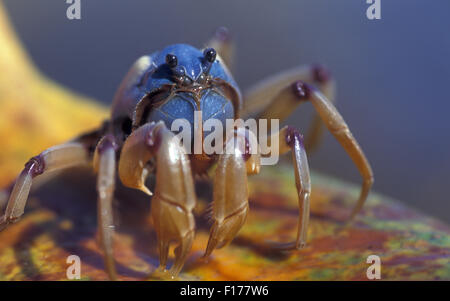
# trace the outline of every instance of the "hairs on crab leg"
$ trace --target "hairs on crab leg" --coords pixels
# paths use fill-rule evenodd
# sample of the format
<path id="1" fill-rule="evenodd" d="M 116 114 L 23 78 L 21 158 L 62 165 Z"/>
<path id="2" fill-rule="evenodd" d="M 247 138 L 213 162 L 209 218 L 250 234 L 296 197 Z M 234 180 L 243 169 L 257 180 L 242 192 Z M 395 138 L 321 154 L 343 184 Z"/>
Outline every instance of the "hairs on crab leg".
<path id="1" fill-rule="evenodd" d="M 196 203 L 196 199 L 192 174 L 188 156 L 178 140 L 172 132 L 168 130 L 163 122 L 145 124 L 133 132 L 127 139 L 123 147 L 119 165 L 119 176 L 125 186 L 142 190 L 148 194 L 152 193 L 144 186 L 147 173 L 146 163 L 153 159 L 156 160 L 156 182 L 155 191 L 151 201 L 151 214 L 158 239 L 160 262 L 160 269 L 165 270 L 169 251 L 169 244 L 173 241 L 179 244 L 175 251 L 175 261 L 170 270 L 171 277 L 176 277 L 182 268 L 193 243 L 195 227 L 194 217 L 192 211 Z"/>

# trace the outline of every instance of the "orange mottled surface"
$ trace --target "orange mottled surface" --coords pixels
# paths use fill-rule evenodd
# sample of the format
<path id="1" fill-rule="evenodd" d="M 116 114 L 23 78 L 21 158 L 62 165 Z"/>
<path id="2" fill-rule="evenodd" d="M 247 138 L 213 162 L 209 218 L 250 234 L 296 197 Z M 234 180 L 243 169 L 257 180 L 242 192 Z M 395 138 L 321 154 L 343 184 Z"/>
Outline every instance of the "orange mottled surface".
<path id="1" fill-rule="evenodd" d="M 361 213 L 352 225 L 344 224 L 358 194 L 358 187 L 317 174 L 312 174 L 311 216 L 308 245 L 304 250 L 281 253 L 266 247 L 266 240 L 290 241 L 295 237 L 298 209 L 292 169 L 283 165 L 278 167 L 267 167 L 250 180 L 250 211 L 247 222 L 231 245 L 215 251 L 208 262 L 200 258 L 206 246 L 210 225 L 205 210 L 211 198 L 211 187 L 203 182 L 197 185 L 199 200 L 196 210 L 197 233 L 193 247 L 180 278 L 204 280 L 366 280 L 367 260 L 368 255 L 379 255 L 382 264 L 381 277 L 386 280 L 450 280 L 450 227 L 377 193 L 372 193 Z M 96 211 L 95 178 L 91 170 L 72 170 L 42 186 L 32 193 L 23 219 L 0 234 L 0 280 L 66 280 L 67 256 L 74 254 L 81 258 L 81 277 L 86 280 L 104 280 L 108 278 L 104 271 L 102 254 L 96 242 Z M 86 98 L 74 94 L 44 78 L 35 70 L 16 39 L 0 5 L 0 142 L 0 187 L 7 187 L 19 172 L 28 158 L 54 144 L 63 142 L 84 131 L 98 126 L 107 115 L 107 109 Z M 149 218 L 150 200 L 142 193 L 118 187 L 114 204 L 116 230 L 115 241 L 115 256 L 120 280 L 146 280 L 158 264 L 155 235 Z"/>

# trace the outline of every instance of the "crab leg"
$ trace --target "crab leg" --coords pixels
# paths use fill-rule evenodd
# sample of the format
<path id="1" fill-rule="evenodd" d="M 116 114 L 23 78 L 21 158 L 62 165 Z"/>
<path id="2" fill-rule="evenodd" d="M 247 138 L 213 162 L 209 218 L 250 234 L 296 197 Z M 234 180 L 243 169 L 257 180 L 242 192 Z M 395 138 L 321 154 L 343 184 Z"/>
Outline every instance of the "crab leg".
<path id="1" fill-rule="evenodd" d="M 214 48 L 220 56 L 224 61 L 225 65 L 231 68 L 233 67 L 234 48 L 234 44 L 232 40 L 229 32 L 227 28 L 223 27 L 219 27 L 214 33 L 211 39 L 206 43 L 207 47 Z"/>
<path id="2" fill-rule="evenodd" d="M 4 229 L 10 224 L 18 221 L 23 214 L 24 210 L 33 181 L 34 178 L 42 174 L 79 165 L 86 165 L 90 163 L 88 149 L 84 144 L 76 142 L 70 142 L 68 143 L 52 147 L 46 150 L 37 156 L 30 159 L 25 165 L 25 167 L 17 179 L 13 189 L 10 195 L 4 215 L 0 217 L 0 231 Z"/>
<path id="3" fill-rule="evenodd" d="M 281 120 L 285 120 L 300 103 L 297 101 L 287 101 L 290 99 L 278 97 L 287 83 L 293 82 L 299 80 L 315 84 L 331 102 L 335 103 L 335 82 L 327 69 L 319 65 L 308 65 L 294 68 L 270 77 L 257 84 L 248 91 L 245 96 L 243 116 L 255 116 L 260 119 L 270 119 L 277 118 Z M 314 114 L 305 139 L 305 146 L 308 152 L 315 150 L 319 143 L 323 133 L 322 121 L 318 114 Z M 280 104 L 280 99 L 284 99 L 283 104 Z"/>
<path id="4" fill-rule="evenodd" d="M 248 211 L 248 198 L 247 173 L 251 174 L 259 172 L 259 154 L 251 155 L 244 133 L 238 133 L 227 141 L 225 147 L 225 153 L 220 155 L 214 181 L 212 216 L 214 222 L 210 232 L 210 235 L 204 257 L 209 256 L 215 248 L 220 248 L 231 242 L 243 225 L 246 219 Z"/>
<path id="5" fill-rule="evenodd" d="M 346 123 L 340 114 L 331 102 L 319 91 L 313 87 L 303 82 L 296 82 L 294 85 L 300 95 L 305 95 L 306 99 L 308 98 L 323 121 L 328 129 L 343 147 L 355 164 L 359 171 L 363 179 L 360 195 L 356 204 L 356 205 L 350 215 L 350 220 L 354 218 L 356 214 L 360 211 L 368 195 L 374 180 L 371 166 L 358 143 L 352 134 Z"/>
<path id="6" fill-rule="evenodd" d="M 165 269 L 167 261 L 170 243 L 174 241 L 179 244 L 175 251 L 175 261 L 170 271 L 171 277 L 176 277 L 183 266 L 193 242 L 195 226 L 194 218 L 192 211 L 196 203 L 193 179 L 189 160 L 185 150 L 174 136 L 166 127 L 163 122 L 142 125 L 130 135 L 123 146 L 119 167 L 119 176 L 124 185 L 142 190 L 147 193 L 152 194 L 144 185 L 147 173 L 146 164 L 151 160 L 156 160 L 156 185 L 151 207 L 153 223 L 157 234 L 160 259 L 160 269 Z"/>
<path id="7" fill-rule="evenodd" d="M 303 143 L 303 137 L 295 128 L 286 126 L 277 133 L 275 133 L 275 141 L 278 141 L 279 145 L 279 156 L 291 150 L 292 152 L 292 159 L 294 166 L 295 181 L 298 194 L 299 208 L 299 217 L 296 241 L 288 243 L 277 243 L 271 242 L 272 247 L 279 249 L 301 249 L 305 247 L 307 238 L 307 233 L 310 214 L 310 200 L 311 186 L 310 175 L 306 152 Z"/>
<path id="8" fill-rule="evenodd" d="M 105 266 L 110 279 L 115 280 L 117 279 L 113 253 L 113 236 L 114 230 L 112 206 L 112 202 L 115 184 L 116 153 L 117 147 L 113 135 L 107 135 L 100 140 L 96 148 L 94 156 L 94 168 L 97 173 L 97 191 L 98 197 L 97 208 L 100 244 L 104 252 Z"/>
<path id="9" fill-rule="evenodd" d="M 280 92 L 278 99 L 281 106 L 288 102 L 295 102 L 310 101 L 318 114 L 325 124 L 328 129 L 342 146 L 348 154 L 355 164 L 363 179 L 360 195 L 354 208 L 350 215 L 350 221 L 360 211 L 367 197 L 373 182 L 373 174 L 372 169 L 367 159 L 358 143 L 351 132 L 343 118 L 334 106 L 322 93 L 312 86 L 302 81 L 298 81 L 290 85 Z"/>

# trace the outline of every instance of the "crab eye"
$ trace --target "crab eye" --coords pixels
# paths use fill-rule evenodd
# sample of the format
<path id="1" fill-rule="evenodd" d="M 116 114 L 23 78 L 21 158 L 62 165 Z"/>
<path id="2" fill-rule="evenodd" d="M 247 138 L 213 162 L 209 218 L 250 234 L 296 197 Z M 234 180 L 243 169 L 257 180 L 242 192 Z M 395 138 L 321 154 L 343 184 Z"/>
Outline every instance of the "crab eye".
<path id="1" fill-rule="evenodd" d="M 197 80 L 198 83 L 203 84 L 206 82 L 207 76 L 203 73 L 201 74 L 200 75 Z"/>
<path id="2" fill-rule="evenodd" d="M 192 84 L 192 81 L 189 77 L 185 76 L 182 78 L 182 84 L 183 86 L 187 86 Z"/>
<path id="3" fill-rule="evenodd" d="M 177 57 L 175 55 L 171 54 L 167 54 L 165 60 L 169 67 L 171 68 L 175 68 L 177 66 L 178 62 Z"/>
<path id="4" fill-rule="evenodd" d="M 213 63 L 215 61 L 217 53 L 216 53 L 215 49 L 211 48 L 207 48 L 206 50 L 205 48 L 204 55 L 205 58 L 208 62 Z"/>
<path id="5" fill-rule="evenodd" d="M 173 69 L 173 72 L 176 77 L 181 77 L 185 76 L 185 69 L 181 66 L 177 66 L 177 67 Z"/>

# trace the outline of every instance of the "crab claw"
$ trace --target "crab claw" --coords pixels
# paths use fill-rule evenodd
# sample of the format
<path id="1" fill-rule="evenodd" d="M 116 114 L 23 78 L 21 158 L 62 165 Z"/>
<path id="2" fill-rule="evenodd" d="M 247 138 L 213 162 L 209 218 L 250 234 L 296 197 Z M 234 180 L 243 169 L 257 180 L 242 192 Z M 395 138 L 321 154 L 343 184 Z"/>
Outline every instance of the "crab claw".
<path id="1" fill-rule="evenodd" d="M 214 223 L 210 231 L 210 235 L 204 257 L 210 256 L 214 249 L 223 247 L 232 241 L 244 224 L 248 213 L 248 208 L 247 168 L 245 160 L 248 156 L 248 144 L 244 134 L 238 133 L 237 137 L 229 140 L 226 145 L 226 153 L 222 154 L 219 158 L 214 181 L 213 204 L 212 219 Z M 250 170 L 256 171 L 259 167 L 256 161 L 251 164 L 255 166 Z"/>
<path id="2" fill-rule="evenodd" d="M 122 149 L 118 170 L 120 179 L 125 186 L 132 188 L 138 189 L 151 196 L 152 192 L 144 185 L 149 172 L 148 168 L 146 167 L 147 163 L 153 156 L 153 150 L 159 142 L 156 133 L 163 124 L 161 121 L 157 123 L 152 123 L 146 124 L 134 131 L 132 133 L 127 139 Z M 145 144 L 141 143 L 144 139 L 147 143 Z"/>
<path id="3" fill-rule="evenodd" d="M 144 185 L 146 174 L 145 167 L 148 161 L 152 159 L 156 167 L 156 174 L 155 193 L 151 200 L 151 216 L 156 233 L 160 258 L 160 267 L 155 273 L 160 276 L 160 270 L 165 274 L 170 246 L 173 242 L 179 245 L 174 249 L 175 259 L 169 273 L 171 279 L 177 277 L 185 262 L 194 239 L 195 221 L 192 211 L 195 206 L 196 200 L 194 184 L 189 158 L 184 148 L 172 132 L 168 130 L 163 122 L 144 124 L 134 131 L 127 139 L 123 147 L 119 167 L 120 178 L 125 185 L 143 190 L 147 189 Z"/>

